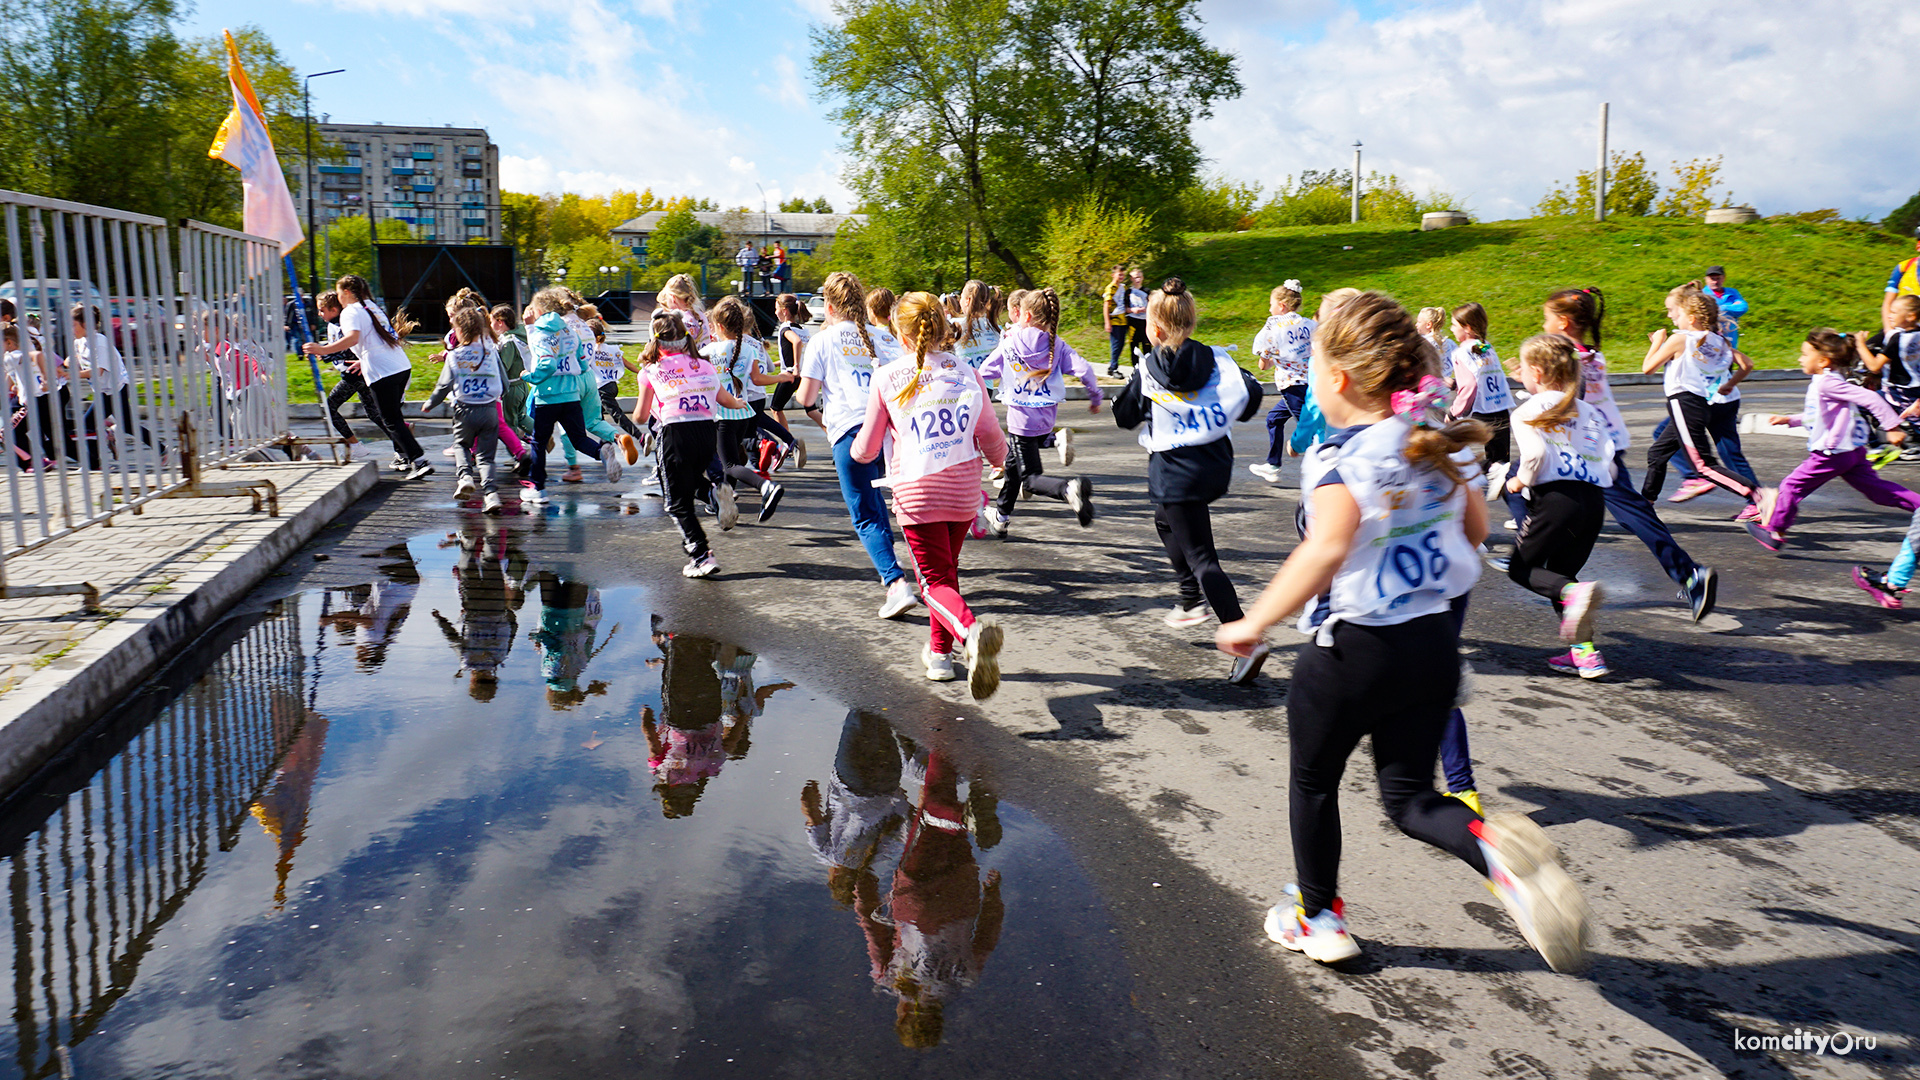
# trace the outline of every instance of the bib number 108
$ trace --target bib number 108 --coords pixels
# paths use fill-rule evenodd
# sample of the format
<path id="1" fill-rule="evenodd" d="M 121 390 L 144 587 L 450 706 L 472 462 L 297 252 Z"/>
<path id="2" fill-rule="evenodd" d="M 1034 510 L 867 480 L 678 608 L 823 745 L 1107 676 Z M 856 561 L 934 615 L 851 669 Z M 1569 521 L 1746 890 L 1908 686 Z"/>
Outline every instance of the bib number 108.
<path id="1" fill-rule="evenodd" d="M 1375 577 L 1376 592 L 1379 597 L 1389 596 L 1389 590 L 1405 592 L 1417 589 L 1429 581 L 1438 581 L 1450 567 L 1450 561 L 1441 548 L 1441 539 L 1437 531 L 1428 531 L 1412 544 L 1403 543 L 1391 545 L 1384 550 Z"/>

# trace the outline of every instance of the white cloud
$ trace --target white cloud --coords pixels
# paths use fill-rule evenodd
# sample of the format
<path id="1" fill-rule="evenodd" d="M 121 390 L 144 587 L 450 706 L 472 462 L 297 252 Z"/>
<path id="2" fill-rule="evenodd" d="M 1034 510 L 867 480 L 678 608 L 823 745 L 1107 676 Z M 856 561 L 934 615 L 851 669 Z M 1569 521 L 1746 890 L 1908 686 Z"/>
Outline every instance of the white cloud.
<path id="1" fill-rule="evenodd" d="M 762 89 L 768 96 L 784 105 L 803 110 L 811 108 L 806 85 L 802 81 L 796 62 L 790 54 L 781 54 L 774 58 L 769 69 L 774 78 L 771 85 L 763 84 Z"/>
<path id="2" fill-rule="evenodd" d="M 1346 167 L 1356 137 L 1366 143 L 1365 167 L 1462 196 L 1484 218 L 1521 216 L 1549 186 L 1593 165 L 1597 104 L 1611 101 L 1613 148 L 1645 151 L 1649 164 L 1665 171 L 1669 161 L 1724 154 L 1723 179 L 1739 199 L 1770 213 L 1836 206 L 1849 213 L 1879 214 L 1911 196 L 1920 157 L 1903 136 L 1917 82 L 1911 65 L 1894 62 L 1886 43 L 1920 37 L 1920 11 L 1895 0 L 1864 0 L 1828 17 L 1780 0 L 1725 6 L 1676 6 L 1665 0 L 1493 0 L 1414 8 L 1369 22 L 1350 10 L 1331 16 L 1311 44 L 1275 38 L 1268 4 L 1208 5 L 1209 37 L 1238 54 L 1246 93 L 1197 127 L 1196 137 L 1219 171 L 1271 183 L 1299 170 Z"/>

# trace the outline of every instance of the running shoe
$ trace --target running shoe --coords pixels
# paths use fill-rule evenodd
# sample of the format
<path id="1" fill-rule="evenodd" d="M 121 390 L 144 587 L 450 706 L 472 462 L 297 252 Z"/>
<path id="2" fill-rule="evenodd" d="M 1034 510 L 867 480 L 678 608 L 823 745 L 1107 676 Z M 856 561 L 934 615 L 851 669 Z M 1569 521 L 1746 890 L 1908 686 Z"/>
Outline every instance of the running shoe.
<path id="1" fill-rule="evenodd" d="M 565 472 L 561 474 L 560 480 L 565 483 L 575 484 L 584 483 L 584 473 L 578 465 L 572 465 Z"/>
<path id="2" fill-rule="evenodd" d="M 1889 610 L 1899 610 L 1903 608 L 1902 594 L 1907 590 L 1891 586 L 1885 575 L 1863 565 L 1854 565 L 1851 570 L 1851 579 L 1854 584 L 1865 591 L 1882 607 Z"/>
<path id="3" fill-rule="evenodd" d="M 442 451 L 443 455 L 449 458 L 455 458 L 458 452 L 458 447 L 454 445 L 450 445 Z"/>
<path id="4" fill-rule="evenodd" d="M 1717 573 L 1710 568 L 1702 566 L 1696 568 L 1688 578 L 1682 592 L 1690 606 L 1693 623 L 1698 623 L 1714 611 L 1717 595 Z"/>
<path id="5" fill-rule="evenodd" d="M 935 655 L 929 646 L 923 646 L 921 657 L 927 679 L 939 682 L 953 682 L 957 677 L 951 656 L 944 653 Z"/>
<path id="6" fill-rule="evenodd" d="M 1074 477 L 1068 484 L 1065 494 L 1067 505 L 1074 510 L 1080 527 L 1085 528 L 1091 525 L 1094 515 L 1091 482 L 1084 477 Z"/>
<path id="7" fill-rule="evenodd" d="M 807 448 L 804 440 L 796 436 L 791 451 L 791 458 L 796 469 L 803 469 L 807 462 Z"/>
<path id="8" fill-rule="evenodd" d="M 1006 470 L 1004 466 L 992 468 L 989 475 L 991 480 L 1003 480 L 1006 475 Z"/>
<path id="9" fill-rule="evenodd" d="M 421 458 L 412 465 L 405 478 L 409 480 L 420 479 L 435 473 L 435 466 L 425 458 Z"/>
<path id="10" fill-rule="evenodd" d="M 1736 514 L 1733 520 L 1740 523 L 1757 521 L 1759 516 L 1759 510 L 1756 505 L 1749 503 Z"/>
<path id="11" fill-rule="evenodd" d="M 763 524 L 772 516 L 778 507 L 784 495 L 784 487 L 769 480 L 762 484 L 760 491 L 760 507 L 756 521 Z"/>
<path id="12" fill-rule="evenodd" d="M 1582 582 L 1576 581 L 1564 586 L 1560 593 L 1562 611 L 1559 631 L 1561 640 L 1566 643 L 1590 642 L 1593 637 L 1593 611 L 1603 600 L 1603 592 L 1597 582 Z"/>
<path id="13" fill-rule="evenodd" d="M 1902 455 L 1900 448 L 1889 444 L 1869 450 L 1866 456 L 1874 469 L 1878 470 L 1901 459 Z"/>
<path id="14" fill-rule="evenodd" d="M 1784 545 L 1785 538 L 1784 534 L 1768 528 L 1756 520 L 1751 520 L 1744 523 L 1749 534 L 1764 548 L 1771 552 L 1779 552 Z"/>
<path id="15" fill-rule="evenodd" d="M 1554 972 L 1576 972 L 1586 966 L 1591 912 L 1575 883 L 1560 863 L 1560 853 L 1539 825 L 1523 815 L 1507 813 L 1471 825 L 1487 865 L 1487 878 L 1529 944 L 1534 947 Z"/>
<path id="16" fill-rule="evenodd" d="M 640 457 L 640 447 L 638 442 L 631 434 L 621 433 L 618 437 L 618 443 L 624 454 L 626 464 L 636 464 Z"/>
<path id="17" fill-rule="evenodd" d="M 1057 433 L 1056 448 L 1060 464 L 1062 468 L 1070 467 L 1075 459 L 1074 434 L 1071 428 L 1062 428 Z"/>
<path id="18" fill-rule="evenodd" d="M 1167 626 L 1179 629 L 1200 625 L 1211 617 L 1211 611 L 1207 604 L 1203 602 L 1190 607 L 1176 604 L 1169 613 L 1164 616 L 1163 621 Z"/>
<path id="19" fill-rule="evenodd" d="M 502 498 L 497 491 L 486 493 L 483 499 L 482 512 L 490 516 L 496 516 L 501 513 L 503 504 Z"/>
<path id="20" fill-rule="evenodd" d="M 605 473 L 606 483 L 618 483 L 622 473 L 623 459 L 623 452 L 620 446 L 612 442 L 602 443 L 600 457 Z"/>
<path id="21" fill-rule="evenodd" d="M 878 612 L 878 617 L 884 619 L 892 619 L 906 612 L 919 602 L 906 578 L 902 577 L 894 581 L 887 589 L 887 595 Z"/>
<path id="22" fill-rule="evenodd" d="M 1516 519 L 1512 518 L 1504 519 L 1503 528 L 1512 531 L 1517 531 L 1519 526 Z"/>
<path id="23" fill-rule="evenodd" d="M 1263 642 L 1256 645 L 1249 655 L 1235 658 L 1226 681 L 1232 685 L 1243 686 L 1251 683 L 1258 674 L 1271 651 L 1270 644 Z"/>
<path id="24" fill-rule="evenodd" d="M 989 532 L 997 538 L 1005 538 L 1008 534 L 1010 526 L 1010 517 L 1000 512 L 995 508 L 989 507 L 984 510 L 986 524 Z"/>
<path id="25" fill-rule="evenodd" d="M 1715 489 L 1715 485 L 1701 478 L 1685 479 L 1675 492 L 1669 496 L 1667 501 L 1674 503 L 1682 503 L 1708 493 Z"/>
<path id="26" fill-rule="evenodd" d="M 392 456 L 390 460 L 391 471 L 405 473 L 412 467 L 412 462 L 407 459 L 404 455 L 396 451 Z"/>
<path id="27" fill-rule="evenodd" d="M 545 505 L 551 501 L 550 497 L 541 486 L 528 485 L 523 494 L 521 501 L 538 505 Z"/>
<path id="28" fill-rule="evenodd" d="M 739 516 L 737 496 L 731 484 L 723 482 L 715 485 L 714 494 L 717 506 L 716 516 L 719 527 L 722 531 L 729 531 L 737 524 Z"/>
<path id="29" fill-rule="evenodd" d="M 1257 462 L 1248 466 L 1250 472 L 1269 483 L 1280 483 L 1281 475 L 1281 469 L 1265 462 Z"/>
<path id="30" fill-rule="evenodd" d="M 478 486 L 474 478 L 462 475 L 456 481 L 455 494 L 457 499 L 468 497 L 476 493 Z"/>
<path id="31" fill-rule="evenodd" d="M 1466 804 L 1476 813 L 1484 817 L 1480 795 L 1475 789 L 1469 789 L 1457 792 L 1451 791 L 1443 793 L 1448 797 L 1454 798 Z"/>
<path id="32" fill-rule="evenodd" d="M 681 572 L 688 578 L 704 578 L 715 574 L 719 569 L 716 559 L 710 551 L 690 559 Z"/>
<path id="33" fill-rule="evenodd" d="M 1486 560 L 1489 566 L 1506 575 L 1510 570 L 1510 558 L 1502 556 L 1503 557 L 1488 557 Z"/>
<path id="34" fill-rule="evenodd" d="M 1297 885 L 1290 884 L 1285 887 L 1290 900 L 1269 909 L 1263 928 L 1271 940 L 1292 951 L 1303 953 L 1314 961 L 1325 964 L 1338 963 L 1359 956 L 1361 951 L 1348 932 L 1344 917 L 1344 902 L 1336 897 L 1329 907 L 1309 918 L 1301 905 Z"/>
<path id="35" fill-rule="evenodd" d="M 990 697 L 997 691 L 1000 681 L 998 656 L 1003 644 L 1004 634 L 997 621 L 991 616 L 980 616 L 968 630 L 965 651 L 965 660 L 968 670 L 969 692 L 974 699 L 979 700 Z"/>
<path id="36" fill-rule="evenodd" d="M 1550 657 L 1547 662 L 1551 669 L 1559 672 L 1578 675 L 1584 679 L 1598 678 L 1607 675 L 1609 671 L 1599 650 L 1591 642 L 1573 645 L 1567 653 Z"/>
<path id="37" fill-rule="evenodd" d="M 1920 446 L 1913 445 L 1913 436 L 1909 436 L 1908 442 L 1902 445 L 1897 461 L 1901 463 L 1912 463 L 1920 460 Z"/>

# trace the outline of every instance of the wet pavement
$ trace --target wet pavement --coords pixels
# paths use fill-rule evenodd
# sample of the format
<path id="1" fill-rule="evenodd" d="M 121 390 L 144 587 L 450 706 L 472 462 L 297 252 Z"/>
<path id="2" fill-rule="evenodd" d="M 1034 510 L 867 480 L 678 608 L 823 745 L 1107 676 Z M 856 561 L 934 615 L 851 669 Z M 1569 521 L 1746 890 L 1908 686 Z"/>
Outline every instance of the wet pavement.
<path id="1" fill-rule="evenodd" d="M 1919 690 L 1910 617 L 1869 607 L 1845 581 L 1845 562 L 1892 557 L 1892 517 L 1835 487 L 1814 497 L 1786 557 L 1763 557 L 1715 495 L 1667 512 L 1683 543 L 1723 571 L 1722 613 L 1694 628 L 1643 548 L 1610 528 L 1590 564 L 1614 595 L 1601 626 L 1615 676 L 1592 684 L 1544 675 L 1545 609 L 1491 572 L 1481 580 L 1465 637 L 1480 696 L 1467 714 L 1491 807 L 1532 812 L 1567 851 L 1602 923 L 1594 972 L 1578 980 L 1546 972 L 1474 881 L 1385 824 L 1359 758 L 1349 774 L 1345 892 L 1367 957 L 1350 970 L 1317 969 L 1265 942 L 1257 920 L 1286 880 L 1284 700 L 1293 634 L 1252 689 L 1227 688 L 1207 632 L 1160 625 L 1172 589 L 1146 516 L 1139 452 L 1102 417 L 1080 429 L 1101 518 L 1085 532 L 1056 504 L 1021 502 L 1010 541 L 968 545 L 962 589 L 1008 625 L 1005 686 L 986 704 L 918 677 L 924 617 L 875 621 L 879 593 L 827 470 L 794 473 L 778 516 L 716 537 L 720 578 L 685 582 L 671 526 L 652 504 L 629 516 L 606 484 L 564 488 L 543 513 L 487 520 L 452 502 L 451 479 L 383 486 L 261 588 L 235 619 L 0 812 L 0 853 L 9 859 L 16 1020 L 0 1075 L 309 1077 L 414 1076 L 1083 1076 L 1913 1076 L 1920 1017 L 1920 747 L 1903 703 Z M 1290 546 L 1295 490 L 1240 477 L 1214 513 L 1226 566 L 1247 598 Z M 1790 1032 L 1796 1024 L 1880 1033 L 1881 1052 L 1844 1058 L 1741 1051 L 1735 1031 Z M 1751 437 L 1748 452 L 1765 476 L 1799 460 L 1794 440 Z M 1625 395 L 1637 434 L 1652 426 L 1651 398 Z M 1236 433 L 1242 466 L 1261 437 L 1247 424 Z M 1791 387 L 1749 406 L 1785 410 Z"/>

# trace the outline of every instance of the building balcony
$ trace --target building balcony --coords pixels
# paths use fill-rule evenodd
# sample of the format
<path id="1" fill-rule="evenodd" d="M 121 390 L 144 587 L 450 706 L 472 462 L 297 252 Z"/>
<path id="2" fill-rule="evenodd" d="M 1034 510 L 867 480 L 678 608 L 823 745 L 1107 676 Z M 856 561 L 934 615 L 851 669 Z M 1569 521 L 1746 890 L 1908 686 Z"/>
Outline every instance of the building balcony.
<path id="1" fill-rule="evenodd" d="M 422 160 L 429 161 L 435 160 L 435 152 L 430 150 L 428 151 L 413 151 L 411 155 L 413 160 L 420 161 Z"/>

